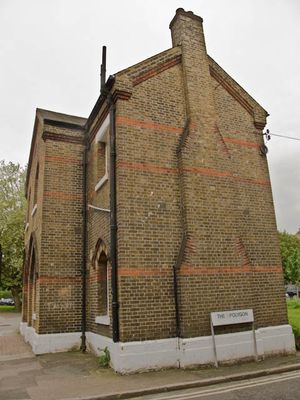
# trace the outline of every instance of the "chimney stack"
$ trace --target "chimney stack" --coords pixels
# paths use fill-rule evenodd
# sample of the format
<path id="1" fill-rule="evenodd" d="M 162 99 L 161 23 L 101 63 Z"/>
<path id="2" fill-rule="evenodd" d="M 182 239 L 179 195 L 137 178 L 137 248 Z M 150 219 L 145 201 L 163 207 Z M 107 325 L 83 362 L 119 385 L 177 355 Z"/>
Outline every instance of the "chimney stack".
<path id="1" fill-rule="evenodd" d="M 187 113 L 191 120 L 200 120 L 207 119 L 215 120 L 214 102 L 209 67 L 209 62 L 206 50 L 203 28 L 203 19 L 190 11 L 186 11 L 181 8 L 176 10 L 176 14 L 170 24 L 173 46 L 181 46 L 182 50 L 182 63 L 186 97 Z M 214 126 L 214 121 L 209 122 Z"/>
<path id="2" fill-rule="evenodd" d="M 185 26 L 191 24 L 191 20 L 194 20 L 199 29 L 200 37 L 201 35 L 204 43 L 204 37 L 202 24 L 204 20 L 199 16 L 195 15 L 192 11 L 186 11 L 182 8 L 177 8 L 176 13 L 169 26 L 171 30 L 173 47 L 181 45 L 182 41 L 188 37 L 188 33 Z"/>

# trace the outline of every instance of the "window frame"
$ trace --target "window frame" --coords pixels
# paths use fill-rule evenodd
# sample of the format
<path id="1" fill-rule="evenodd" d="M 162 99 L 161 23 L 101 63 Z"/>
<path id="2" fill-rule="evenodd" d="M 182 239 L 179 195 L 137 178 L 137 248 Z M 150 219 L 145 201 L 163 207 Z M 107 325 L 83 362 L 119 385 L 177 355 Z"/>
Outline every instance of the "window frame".
<path id="1" fill-rule="evenodd" d="M 109 282 L 109 263 L 107 255 L 105 251 L 100 247 L 97 252 L 95 261 L 96 263 L 97 272 L 101 275 L 101 270 L 99 270 L 103 267 L 103 263 L 102 265 L 100 259 L 102 252 L 105 256 L 106 260 L 105 266 L 106 270 L 106 283 L 105 281 L 106 289 L 106 313 L 104 314 L 97 315 L 95 318 L 95 323 L 105 325 L 110 325 L 110 315 L 109 317 L 110 309 L 110 300 L 109 291 L 110 287 Z M 99 305 L 100 298 L 99 297 L 100 290 L 98 285 L 98 289 L 97 291 L 98 295 L 98 299 L 97 300 Z"/>
<path id="2" fill-rule="evenodd" d="M 97 146 L 100 142 L 105 144 L 105 172 L 103 176 L 99 179 L 95 186 L 95 190 L 96 192 L 103 186 L 106 181 L 108 181 L 109 173 L 109 142 L 110 134 L 109 136 L 110 122 L 110 117 L 108 114 L 96 135 L 95 140 Z M 97 162 L 99 161 L 97 158 Z"/>
<path id="3" fill-rule="evenodd" d="M 39 173 L 40 175 L 39 167 L 39 163 L 37 163 L 36 168 L 34 184 L 34 188 L 33 203 L 34 209 L 37 204 L 38 200 L 38 196 L 39 180 Z M 33 212 L 32 210 L 32 214 L 33 216 Z"/>

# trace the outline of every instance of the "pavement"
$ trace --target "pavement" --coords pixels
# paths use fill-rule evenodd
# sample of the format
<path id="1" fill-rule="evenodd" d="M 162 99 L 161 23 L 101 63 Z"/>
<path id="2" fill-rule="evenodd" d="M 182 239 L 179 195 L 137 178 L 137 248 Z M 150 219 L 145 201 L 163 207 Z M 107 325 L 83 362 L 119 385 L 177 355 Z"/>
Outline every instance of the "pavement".
<path id="1" fill-rule="evenodd" d="M 77 352 L 59 353 L 35 356 L 17 332 L 17 328 L 20 317 L 16 314 L 0 314 L 0 400 L 94 400 L 102 400 L 123 399 L 181 389 L 205 386 L 226 382 L 246 379 L 300 369 L 300 352 L 294 355 L 268 358 L 258 362 L 250 362 L 237 365 L 222 366 L 218 368 L 197 368 L 185 370 L 179 369 L 169 369 L 153 372 L 148 372 L 129 375 L 119 375 L 112 370 L 99 367 L 98 358 L 90 354 L 84 354 Z"/>
<path id="2" fill-rule="evenodd" d="M 9 360 L 14 359 L 18 359 L 30 357 L 34 356 L 29 345 L 25 343 L 22 337 L 18 332 L 21 318 L 19 314 L 5 312 L 7 313 L 0 313 L 0 362 Z"/>

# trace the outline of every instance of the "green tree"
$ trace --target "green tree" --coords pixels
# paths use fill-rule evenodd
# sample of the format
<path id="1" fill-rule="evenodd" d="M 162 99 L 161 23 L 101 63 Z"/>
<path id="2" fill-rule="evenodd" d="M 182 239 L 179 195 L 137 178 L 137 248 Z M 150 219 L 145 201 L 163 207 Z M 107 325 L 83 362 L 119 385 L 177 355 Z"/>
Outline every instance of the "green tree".
<path id="1" fill-rule="evenodd" d="M 290 234 L 286 232 L 279 232 L 280 248 L 284 274 L 284 279 L 286 283 L 290 283 L 299 286 L 300 282 L 300 240 L 297 236 Z"/>
<path id="2" fill-rule="evenodd" d="M 24 248 L 24 229 L 26 202 L 24 193 L 26 170 L 19 165 L 11 162 L 7 163 L 1 159 L 0 164 L 0 288 L 10 290 L 14 298 L 16 304 L 16 308 L 20 309 L 21 304 L 22 280 L 22 271 Z"/>

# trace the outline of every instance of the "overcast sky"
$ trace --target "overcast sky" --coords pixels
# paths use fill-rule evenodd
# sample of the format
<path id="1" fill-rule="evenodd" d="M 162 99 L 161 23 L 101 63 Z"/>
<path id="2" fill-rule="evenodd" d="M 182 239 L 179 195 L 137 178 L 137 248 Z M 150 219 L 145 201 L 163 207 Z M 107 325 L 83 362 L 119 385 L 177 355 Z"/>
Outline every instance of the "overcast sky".
<path id="1" fill-rule="evenodd" d="M 107 63 L 108 75 L 171 47 L 171 38 L 168 26 L 178 6 L 204 17 L 204 26 L 208 53 L 269 112 L 267 128 L 273 133 L 299 138 L 299 142 L 273 136 L 268 145 L 269 149 L 268 159 L 271 175 L 278 228 L 295 234 L 300 226 L 300 179 L 299 175 L 300 133 L 300 0 L 109 0 L 0 0 L 0 159 L 27 164 L 36 107 L 84 117 L 88 116 L 99 94 L 99 73 L 101 58 L 101 45 L 107 45 Z"/>

